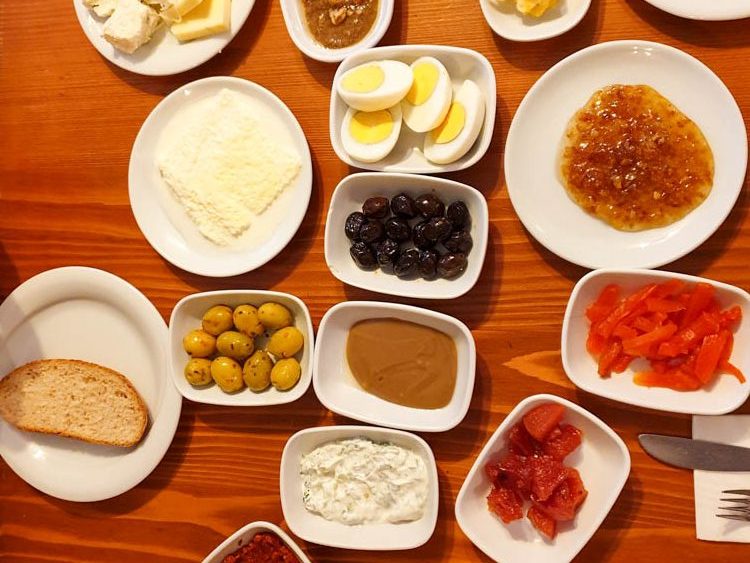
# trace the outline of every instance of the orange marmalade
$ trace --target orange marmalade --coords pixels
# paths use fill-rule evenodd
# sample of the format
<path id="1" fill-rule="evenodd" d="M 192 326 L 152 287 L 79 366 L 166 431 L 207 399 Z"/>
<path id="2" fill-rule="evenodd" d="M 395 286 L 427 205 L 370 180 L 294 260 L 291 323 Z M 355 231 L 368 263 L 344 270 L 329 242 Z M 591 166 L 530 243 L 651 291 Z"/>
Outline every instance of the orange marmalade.
<path id="1" fill-rule="evenodd" d="M 712 152 L 701 130 L 668 100 L 651 87 L 643 85 L 612 85 L 597 91 L 570 121 L 565 136 L 561 162 L 562 179 L 569 196 L 583 209 L 616 228 L 626 232 L 666 226 L 682 218 L 704 201 L 713 187 L 714 163 Z"/>

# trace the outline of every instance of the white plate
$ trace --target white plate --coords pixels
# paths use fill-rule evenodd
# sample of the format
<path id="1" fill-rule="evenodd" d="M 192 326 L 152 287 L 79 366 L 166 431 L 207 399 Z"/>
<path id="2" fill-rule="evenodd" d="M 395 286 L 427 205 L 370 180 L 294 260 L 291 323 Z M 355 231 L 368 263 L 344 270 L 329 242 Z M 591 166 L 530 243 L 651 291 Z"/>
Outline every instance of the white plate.
<path id="1" fill-rule="evenodd" d="M 505 39 L 521 42 L 538 41 L 558 36 L 568 31 L 577 25 L 587 13 L 592 0 L 558 0 L 557 5 L 538 18 L 523 15 L 515 8 L 515 0 L 506 0 L 499 5 L 490 0 L 480 0 L 480 5 L 485 18 L 494 32 Z"/>
<path id="2" fill-rule="evenodd" d="M 21 431 L 0 419 L 0 455 L 17 474 L 32 486 L 49 495 L 66 500 L 83 502 L 104 500 L 128 491 L 150 474 L 160 461 L 171 444 L 179 419 L 182 400 L 166 374 L 167 328 L 160 314 L 144 295 L 122 279 L 102 270 L 80 267 L 67 267 L 47 271 L 30 279 L 14 290 L 0 306 L 0 374 L 5 375 L 17 367 L 37 359 L 77 359 L 96 363 L 118 371 L 128 378 L 145 402 L 149 413 L 149 424 L 141 444 L 127 449 L 95 445 L 67 438 Z"/>
<path id="3" fill-rule="evenodd" d="M 259 533 L 271 533 L 276 534 L 289 549 L 294 553 L 301 563 L 310 563 L 309 558 L 305 554 L 283 530 L 270 522 L 259 521 L 248 524 L 234 533 L 218 546 L 204 559 L 202 563 L 223 563 L 225 558 L 244 546 L 251 542 L 255 535 Z"/>
<path id="4" fill-rule="evenodd" d="M 145 121 L 135 140 L 130 158 L 128 182 L 131 206 L 139 227 L 148 241 L 159 254 L 174 265 L 196 274 L 215 277 L 233 276 L 258 268 L 272 259 L 289 243 L 299 227 L 307 210 L 312 188 L 312 167 L 309 150 L 303 130 L 288 107 L 270 91 L 250 81 L 233 77 L 211 77 L 192 82 L 175 90 L 157 105 Z M 252 98 L 267 114 L 267 118 L 277 133 L 284 136 L 300 155 L 301 168 L 295 180 L 251 226 L 247 235 L 262 233 L 265 237 L 253 242 L 239 242 L 227 248 L 215 245 L 201 235 L 160 175 L 155 158 L 161 141 L 173 119 L 192 105 L 218 94 L 225 87 Z"/>
<path id="5" fill-rule="evenodd" d="M 326 263 L 334 276 L 349 285 L 381 293 L 405 297 L 428 299 L 453 299 L 467 293 L 478 281 L 484 263 L 487 243 L 489 214 L 485 197 L 477 190 L 464 184 L 440 178 L 390 173 L 360 173 L 347 176 L 339 184 L 333 193 L 326 220 L 324 246 Z M 472 219 L 470 231 L 474 245 L 468 256 L 468 265 L 466 271 L 456 278 L 448 280 L 401 279 L 380 269 L 369 271 L 362 270 L 353 262 L 349 251 L 351 243 L 344 233 L 344 225 L 349 214 L 361 210 L 361 206 L 368 197 L 379 195 L 390 198 L 404 191 L 413 197 L 433 191 L 447 206 L 454 201 L 461 200 L 467 205 Z"/>
<path id="6" fill-rule="evenodd" d="M 601 420 L 581 407 L 557 396 L 542 394 L 528 397 L 517 405 L 488 440 L 468 474 L 457 496 L 455 511 L 458 524 L 470 540 L 489 557 L 505 563 L 545 563 L 571 561 L 590 539 L 611 509 L 628 478 L 631 462 L 629 453 L 621 438 Z M 578 427 L 583 433 L 581 446 L 566 458 L 565 464 L 578 470 L 588 494 L 572 522 L 558 523 L 558 536 L 552 541 L 544 539 L 525 517 L 508 525 L 488 510 L 486 498 L 492 487 L 484 468 L 488 462 L 497 460 L 506 452 L 505 443 L 507 433 L 530 410 L 542 404 L 552 402 L 567 407 L 563 421 Z"/>
<path id="7" fill-rule="evenodd" d="M 747 165 L 747 136 L 742 116 L 731 93 L 716 75 L 698 60 L 675 48 L 645 41 L 614 41 L 583 49 L 560 62 L 545 73 L 529 91 L 515 114 L 507 139 L 505 157 L 505 172 L 509 196 L 520 219 L 532 236 L 548 249 L 564 259 L 588 268 L 611 267 L 658 267 L 689 253 L 717 230 L 731 210 L 741 190 Z M 599 88 L 618 83 L 623 84 L 646 84 L 656 89 L 696 123 L 706 136 L 715 160 L 714 186 L 708 198 L 685 218 L 666 227 L 637 232 L 622 232 L 586 213 L 568 197 L 558 175 L 559 150 L 569 120 Z"/>
<path id="8" fill-rule="evenodd" d="M 681 17 L 694 20 L 717 21 L 736 20 L 750 17 L 750 0 L 645 0 L 650 4 L 668 13 Z"/>
<path id="9" fill-rule="evenodd" d="M 496 102 L 496 83 L 494 71 L 486 57 L 475 51 L 457 47 L 433 45 L 400 45 L 374 48 L 353 54 L 345 59 L 338 68 L 332 83 L 329 120 L 329 129 L 332 146 L 338 157 L 348 165 L 368 170 L 392 172 L 433 174 L 462 170 L 475 164 L 486 152 L 491 142 L 495 124 Z M 390 59 L 410 64 L 422 56 L 433 56 L 444 65 L 450 76 L 455 90 L 467 79 L 476 82 L 485 97 L 485 117 L 482 129 L 472 148 L 460 159 L 450 164 L 440 165 L 432 163 L 425 158 L 422 152 L 424 134 L 414 133 L 404 124 L 394 150 L 385 158 L 375 163 L 366 163 L 352 159 L 344 149 L 341 139 L 341 125 L 347 110 L 347 104 L 338 96 L 336 86 L 341 77 L 347 70 L 370 61 Z"/>
<path id="10" fill-rule="evenodd" d="M 623 296 L 630 294 L 646 284 L 663 282 L 672 279 L 679 279 L 691 284 L 705 282 L 717 287 L 716 298 L 723 308 L 738 304 L 743 310 L 743 320 L 735 333 L 735 344 L 730 361 L 746 374 L 750 376 L 750 348 L 746 344 L 750 339 L 750 294 L 740 288 L 705 278 L 669 272 L 646 270 L 596 270 L 581 278 L 574 288 L 567 306 L 562 327 L 561 349 L 563 366 L 571 381 L 585 391 L 624 403 L 670 412 L 710 415 L 726 414 L 740 407 L 750 395 L 750 383 L 741 384 L 736 378 L 726 375 L 719 376 L 709 388 L 692 391 L 678 391 L 662 388 L 650 388 L 637 385 L 633 382 L 634 371 L 630 368 L 621 374 L 614 374 L 609 378 L 601 378 L 597 372 L 597 361 L 587 352 L 586 342 L 590 324 L 585 315 L 586 308 L 594 302 L 606 285 L 615 283 L 621 286 Z M 633 363 L 635 367 L 649 365 Z"/>
<path id="11" fill-rule="evenodd" d="M 239 406 L 265 406 L 289 403 L 298 399 L 306 392 L 312 379 L 312 369 L 314 350 L 313 324 L 307 307 L 302 300 L 290 294 L 272 291 L 240 290 L 220 290 L 189 295 L 180 300 L 175 306 L 172 312 L 169 325 L 169 370 L 175 385 L 181 394 L 191 401 L 216 405 Z M 298 356 L 302 370 L 299 382 L 289 391 L 279 391 L 272 387 L 260 393 L 251 392 L 247 387 L 236 393 L 225 393 L 216 384 L 203 388 L 196 388 L 189 384 L 184 376 L 184 367 L 189 358 L 182 347 L 182 339 L 191 330 L 200 328 L 203 315 L 212 306 L 223 304 L 232 307 L 244 304 L 251 304 L 257 307 L 268 301 L 276 302 L 288 308 L 294 317 L 294 324 L 304 335 L 304 348 Z M 260 348 L 263 344 L 263 339 L 259 337 L 255 342 Z"/>
<path id="12" fill-rule="evenodd" d="M 329 410 L 356 420 L 399 429 L 426 432 L 442 432 L 457 426 L 465 416 L 469 408 L 474 388 L 476 353 L 474 339 L 468 328 L 455 318 L 426 309 L 393 303 L 347 301 L 340 303 L 327 311 L 320 323 L 314 365 L 313 385 L 319 400 Z M 346 359 L 346 344 L 350 328 L 359 321 L 376 318 L 395 318 L 430 327 L 450 336 L 454 341 L 457 353 L 457 370 L 455 391 L 449 404 L 439 409 L 420 409 L 403 406 L 387 401 L 367 392 L 361 388 L 352 375 Z"/>
<path id="13" fill-rule="evenodd" d="M 305 429 L 290 437 L 283 449 L 280 472 L 280 494 L 284 518 L 292 533 L 306 541 L 337 548 L 381 551 L 413 549 L 426 543 L 433 534 L 437 521 L 439 501 L 437 468 L 432 450 L 423 439 L 411 433 L 368 426 L 331 426 Z M 303 486 L 299 471 L 301 457 L 319 446 L 332 441 L 360 437 L 379 442 L 389 442 L 411 450 L 422 457 L 428 471 L 429 490 L 423 518 L 412 522 L 367 524 L 351 526 L 328 520 L 305 509 L 302 498 Z"/>
<path id="14" fill-rule="evenodd" d="M 114 48 L 103 36 L 103 28 L 106 18 L 99 18 L 85 5 L 83 0 L 72 0 L 79 23 L 90 42 L 102 56 L 115 65 L 126 70 L 139 74 L 156 76 L 177 74 L 194 68 L 205 62 L 220 52 L 235 36 L 244 24 L 253 7 L 255 0 L 232 0 L 230 30 L 216 35 L 181 43 L 171 34 L 166 26 L 162 25 L 155 33 L 150 41 L 130 55 Z"/>
<path id="15" fill-rule="evenodd" d="M 386 32 L 391 22 L 394 6 L 394 0 L 378 0 L 378 13 L 376 19 L 367 35 L 360 41 L 348 47 L 337 49 L 327 48 L 315 41 L 308 29 L 300 0 L 280 0 L 284 20 L 288 33 L 299 50 L 310 58 L 323 62 L 331 63 L 340 61 L 351 54 L 358 51 L 375 46 L 382 38 Z"/>

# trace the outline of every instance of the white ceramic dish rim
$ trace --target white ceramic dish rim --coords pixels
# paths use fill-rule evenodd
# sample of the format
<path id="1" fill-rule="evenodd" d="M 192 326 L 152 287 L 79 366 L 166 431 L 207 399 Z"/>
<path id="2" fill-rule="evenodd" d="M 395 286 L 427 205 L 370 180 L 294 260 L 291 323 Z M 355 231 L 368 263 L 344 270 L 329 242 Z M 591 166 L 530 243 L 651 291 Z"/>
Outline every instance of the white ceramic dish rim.
<path id="1" fill-rule="evenodd" d="M 688 19 L 706 21 L 726 21 L 742 19 L 750 17 L 750 3 L 739 4 L 738 0 L 644 0 L 649 4 L 667 13 L 680 17 Z"/>
<path id="2" fill-rule="evenodd" d="M 232 553 L 241 547 L 237 543 L 240 539 L 244 540 L 242 546 L 247 545 L 257 533 L 271 532 L 277 535 L 302 563 L 311 563 L 309 559 L 297 544 L 291 539 L 289 535 L 278 526 L 272 523 L 265 521 L 256 521 L 248 524 L 239 529 L 229 536 L 220 544 L 204 559 L 202 563 L 223 563 L 223 558 Z"/>
<path id="3" fill-rule="evenodd" d="M 493 5 L 492 0 L 480 0 L 480 6 L 486 21 L 494 32 L 499 36 L 505 39 L 518 42 L 530 42 L 539 41 L 556 37 L 566 33 L 578 25 L 588 12 L 591 4 L 591 0 L 582 0 L 582 7 L 578 11 L 568 18 L 567 22 L 559 27 L 553 27 L 546 31 L 537 34 L 521 35 L 515 34 L 499 25 L 491 10 L 498 10 Z M 524 18 L 522 14 L 518 13 L 517 18 Z"/>

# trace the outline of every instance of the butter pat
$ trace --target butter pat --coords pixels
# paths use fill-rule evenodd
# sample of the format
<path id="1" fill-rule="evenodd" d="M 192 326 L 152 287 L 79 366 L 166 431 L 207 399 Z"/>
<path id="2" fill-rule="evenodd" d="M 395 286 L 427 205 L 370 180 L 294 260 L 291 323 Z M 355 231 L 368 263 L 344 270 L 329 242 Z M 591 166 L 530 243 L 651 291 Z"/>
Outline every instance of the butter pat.
<path id="1" fill-rule="evenodd" d="M 171 32 L 181 41 L 187 41 L 223 32 L 229 30 L 231 11 L 231 0 L 203 0 L 198 6 L 186 14 L 181 20 L 170 27 Z"/>
<path id="2" fill-rule="evenodd" d="M 106 40 L 118 49 L 128 54 L 132 53 L 142 45 L 148 42 L 159 23 L 160 19 L 156 11 L 137 0 L 118 0 L 114 11 L 103 27 L 103 35 Z"/>

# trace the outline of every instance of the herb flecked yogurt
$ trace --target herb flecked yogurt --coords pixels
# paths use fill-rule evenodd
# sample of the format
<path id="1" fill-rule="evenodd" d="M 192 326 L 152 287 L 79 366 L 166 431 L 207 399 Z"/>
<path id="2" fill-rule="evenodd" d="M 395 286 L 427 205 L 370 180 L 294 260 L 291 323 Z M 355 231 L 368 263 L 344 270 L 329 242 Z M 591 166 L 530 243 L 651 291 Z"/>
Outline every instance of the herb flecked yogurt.
<path id="1" fill-rule="evenodd" d="M 352 438 L 326 443 L 301 458 L 300 472 L 303 482 L 303 501 L 306 509 L 329 520 L 349 525 L 373 523 L 394 523 L 418 520 L 423 516 L 428 492 L 428 477 L 426 465 L 419 455 L 408 449 L 389 443 L 379 443 L 363 438 Z"/>

